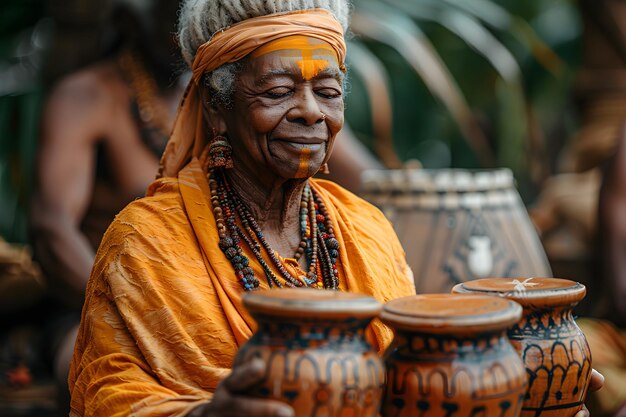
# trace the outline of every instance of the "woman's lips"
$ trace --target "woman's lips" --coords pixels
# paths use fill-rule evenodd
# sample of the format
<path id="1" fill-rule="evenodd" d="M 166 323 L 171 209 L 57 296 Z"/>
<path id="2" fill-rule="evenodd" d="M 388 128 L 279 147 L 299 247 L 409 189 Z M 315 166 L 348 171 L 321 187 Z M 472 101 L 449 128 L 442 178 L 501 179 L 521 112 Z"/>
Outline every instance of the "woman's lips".
<path id="1" fill-rule="evenodd" d="M 270 141 L 278 141 L 299 144 L 306 145 L 310 145 L 321 144 L 326 142 L 326 139 L 320 138 L 302 138 L 298 137 L 294 138 L 286 138 L 274 137 L 276 138 L 271 138 Z"/>
<path id="2" fill-rule="evenodd" d="M 291 139 L 273 139 L 270 143 L 270 145 L 274 144 L 279 146 L 283 146 L 291 148 L 298 152 L 305 148 L 307 148 L 314 152 L 321 149 L 325 144 L 326 141 L 321 139 L 303 139 L 297 138 Z"/>

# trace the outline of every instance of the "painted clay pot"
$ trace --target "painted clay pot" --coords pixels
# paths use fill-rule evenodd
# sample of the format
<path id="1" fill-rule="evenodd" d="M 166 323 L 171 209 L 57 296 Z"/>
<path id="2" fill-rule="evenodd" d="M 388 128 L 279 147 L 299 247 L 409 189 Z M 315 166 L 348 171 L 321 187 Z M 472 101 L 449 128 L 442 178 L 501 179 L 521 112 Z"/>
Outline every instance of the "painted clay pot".
<path id="1" fill-rule="evenodd" d="M 261 357 L 266 363 L 264 382 L 252 390 L 251 395 L 286 402 L 294 408 L 296 417 L 374 417 L 378 415 L 384 382 L 384 366 L 380 357 L 364 337 L 365 330 L 369 322 L 378 315 L 382 307 L 375 299 L 360 294 L 309 289 L 258 290 L 244 295 L 243 302 L 258 324 L 257 330 L 245 345 L 241 347 L 235 360 L 235 366 L 254 357 Z"/>
<path id="2" fill-rule="evenodd" d="M 517 190 L 512 172 L 508 169 L 482 170 L 440 169 L 434 170 L 424 169 L 406 170 L 370 170 L 363 174 L 363 196 L 382 210 L 392 223 L 406 253 L 407 260 L 413 272 L 417 294 L 449 293 L 453 286 L 459 283 L 486 277 L 535 276 L 552 276 L 549 264 L 540 241 Z"/>
<path id="3" fill-rule="evenodd" d="M 514 417 L 519 415 L 526 388 L 526 378 L 524 366 L 506 336 L 506 329 L 519 320 L 522 310 L 518 304 L 498 297 L 480 296 L 471 297 L 446 294 L 432 294 L 406 297 L 390 301 L 384 307 L 380 318 L 394 329 L 396 334 L 392 345 L 385 354 L 385 364 L 387 368 L 387 380 L 382 409 L 382 417 L 464 417 L 485 416 Z"/>
<path id="4" fill-rule="evenodd" d="M 508 336 L 511 342 L 521 356 L 527 371 L 529 384 L 522 411 L 522 416 L 529 417 L 573 417 L 582 407 L 588 388 L 592 368 L 590 348 L 582 332 L 575 322 L 571 310 L 585 295 L 585 286 L 570 280 L 551 278 L 509 279 L 505 278 L 493 278 L 472 281 L 455 286 L 453 292 L 458 293 L 485 294 L 498 295 L 517 302 L 523 306 L 523 316 L 519 323 L 509 329 Z"/>

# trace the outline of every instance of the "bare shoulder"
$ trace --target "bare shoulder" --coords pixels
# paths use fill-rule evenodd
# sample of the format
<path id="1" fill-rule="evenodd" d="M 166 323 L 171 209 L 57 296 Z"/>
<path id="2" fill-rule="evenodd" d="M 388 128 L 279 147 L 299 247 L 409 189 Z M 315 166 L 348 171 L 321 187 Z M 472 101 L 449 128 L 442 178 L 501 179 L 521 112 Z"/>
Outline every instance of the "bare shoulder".
<path id="1" fill-rule="evenodd" d="M 123 105 L 123 100 L 128 100 L 125 82 L 121 79 L 114 62 L 104 61 L 73 73 L 69 74 L 58 81 L 53 87 L 46 101 L 43 111 L 44 138 L 48 136 L 59 136 L 91 141 L 107 129 L 108 123 L 116 109 Z"/>
<path id="2" fill-rule="evenodd" d="M 52 90 L 50 97 L 54 99 L 77 101 L 83 104 L 93 102 L 98 98 L 106 95 L 107 91 L 116 80 L 116 76 L 113 63 L 107 61 L 90 66 L 72 73 L 68 74 L 57 81 Z"/>
<path id="3" fill-rule="evenodd" d="M 55 113 L 71 112 L 77 118 L 86 116 L 90 114 L 97 115 L 105 109 L 116 105 L 124 96 L 125 85 L 118 72 L 114 63 L 109 61 L 105 61 L 67 75 L 59 80 L 54 86 L 48 98 L 45 111 Z"/>

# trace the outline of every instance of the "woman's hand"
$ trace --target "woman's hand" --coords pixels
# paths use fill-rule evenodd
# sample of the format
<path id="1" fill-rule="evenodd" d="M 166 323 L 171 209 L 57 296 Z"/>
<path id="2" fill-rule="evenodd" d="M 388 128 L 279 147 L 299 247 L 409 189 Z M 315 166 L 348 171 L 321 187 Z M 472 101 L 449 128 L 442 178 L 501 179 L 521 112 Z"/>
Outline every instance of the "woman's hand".
<path id="1" fill-rule="evenodd" d="M 592 371 L 590 384 L 589 389 L 592 392 L 597 391 L 603 387 L 604 383 L 604 376 L 594 369 Z M 577 413 L 574 417 L 590 417 L 590 413 L 585 406 L 582 410 Z"/>
<path id="2" fill-rule="evenodd" d="M 247 397 L 248 390 L 262 381 L 265 364 L 262 360 L 256 358 L 251 361 L 234 368 L 230 375 L 219 384 L 210 403 L 205 404 L 194 409 L 187 417 L 294 417 L 294 412 L 291 406 L 278 401 Z"/>

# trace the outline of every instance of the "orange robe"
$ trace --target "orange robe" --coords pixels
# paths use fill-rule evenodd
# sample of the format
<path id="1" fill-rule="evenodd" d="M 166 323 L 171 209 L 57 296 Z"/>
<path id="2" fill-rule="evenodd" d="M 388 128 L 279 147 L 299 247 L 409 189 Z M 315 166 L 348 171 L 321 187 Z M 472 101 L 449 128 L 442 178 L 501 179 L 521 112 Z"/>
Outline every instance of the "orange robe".
<path id="1" fill-rule="evenodd" d="M 218 239 L 207 180 L 197 160 L 193 160 L 174 178 L 162 178 L 152 184 L 146 197 L 132 203 L 118 215 L 103 238 L 87 289 L 85 305 L 70 372 L 71 410 L 72 416 L 183 416 L 201 403 L 209 400 L 219 381 L 228 374 L 237 349 L 253 334 L 256 325 L 241 303 L 242 288 L 231 265 L 218 246 Z M 340 246 L 340 256 L 337 263 L 341 290 L 370 294 L 381 302 L 415 293 L 414 287 L 401 246 L 390 224 L 379 210 L 331 182 L 312 179 L 311 184 L 319 193 L 329 211 Z M 368 339 L 381 354 L 392 340 L 392 331 L 376 319 L 368 329 Z M 263 288 L 268 286 L 261 267 L 246 247 L 250 263 Z"/>

